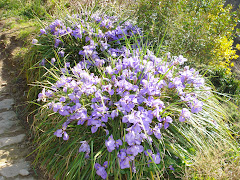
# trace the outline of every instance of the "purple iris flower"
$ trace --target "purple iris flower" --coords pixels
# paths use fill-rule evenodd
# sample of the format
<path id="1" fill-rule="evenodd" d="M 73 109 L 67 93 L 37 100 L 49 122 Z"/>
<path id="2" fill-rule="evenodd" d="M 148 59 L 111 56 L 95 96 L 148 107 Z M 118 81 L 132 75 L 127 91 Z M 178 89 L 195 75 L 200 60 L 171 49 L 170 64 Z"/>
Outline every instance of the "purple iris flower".
<path id="1" fill-rule="evenodd" d="M 95 61 L 95 65 L 98 67 L 102 67 L 105 62 L 105 60 L 104 59 L 100 59 L 96 58 Z"/>
<path id="2" fill-rule="evenodd" d="M 101 47 L 103 52 L 105 50 L 107 49 L 109 49 L 107 48 L 111 46 L 106 42 L 102 41 L 100 41 L 102 47 Z"/>
<path id="3" fill-rule="evenodd" d="M 170 116 L 167 116 L 165 119 L 164 125 L 164 129 L 167 129 L 169 127 L 169 123 L 172 123 L 173 120 L 172 119 Z"/>
<path id="4" fill-rule="evenodd" d="M 127 154 L 126 153 L 126 149 L 121 149 L 117 156 L 118 156 L 119 159 L 122 160 L 126 158 Z"/>
<path id="5" fill-rule="evenodd" d="M 114 94 L 114 90 L 110 88 L 112 88 L 112 85 L 110 84 L 108 85 L 103 85 L 102 87 L 102 91 L 106 91 L 112 96 Z"/>
<path id="6" fill-rule="evenodd" d="M 116 148 L 115 140 L 114 140 L 112 135 L 110 136 L 109 136 L 108 140 L 105 141 L 105 145 L 106 145 L 108 151 L 111 152 Z"/>
<path id="7" fill-rule="evenodd" d="M 56 59 L 54 58 L 51 59 L 51 63 L 53 66 L 56 61 Z"/>
<path id="8" fill-rule="evenodd" d="M 48 97 L 46 93 L 46 89 L 44 88 L 43 88 L 41 93 L 38 94 L 38 97 L 37 101 L 43 100 L 41 101 L 46 102 L 47 99 L 46 98 Z M 50 96 L 49 95 L 49 97 L 50 97 Z"/>
<path id="9" fill-rule="evenodd" d="M 49 90 L 46 91 L 46 96 L 48 97 L 52 97 L 53 95 L 53 91 Z"/>
<path id="10" fill-rule="evenodd" d="M 118 150 L 119 146 L 121 146 L 123 144 L 121 139 L 119 139 L 115 141 L 115 145 Z"/>
<path id="11" fill-rule="evenodd" d="M 170 116 L 168 116 L 165 118 L 164 129 L 167 129 L 169 127 L 169 123 L 172 123 L 173 120 L 172 119 Z"/>
<path id="12" fill-rule="evenodd" d="M 197 113 L 201 111 L 202 110 L 203 102 L 202 101 L 198 101 L 196 98 L 193 102 L 193 104 L 191 104 L 191 112 L 193 113 Z"/>
<path id="13" fill-rule="evenodd" d="M 63 131 L 62 129 L 59 129 L 53 134 L 58 137 L 62 137 Z"/>
<path id="14" fill-rule="evenodd" d="M 165 108 L 164 103 L 165 102 L 163 102 L 159 99 L 157 99 L 153 101 L 152 104 L 153 107 Z"/>
<path id="15" fill-rule="evenodd" d="M 144 151 L 145 155 L 148 156 L 150 155 L 152 158 L 155 164 L 159 164 L 161 160 L 160 153 L 154 154 L 153 154 L 152 150 L 148 149 L 147 151 Z M 152 162 L 152 160 L 149 160 L 149 162 Z"/>
<path id="16" fill-rule="evenodd" d="M 169 127 L 169 123 L 165 122 L 164 125 L 164 129 L 167 129 Z"/>
<path id="17" fill-rule="evenodd" d="M 130 161 L 133 161 L 134 159 L 134 157 L 132 156 L 126 156 L 125 158 L 120 160 L 120 167 L 121 169 L 130 168 Z"/>
<path id="18" fill-rule="evenodd" d="M 69 34 L 71 34 L 73 30 L 69 27 L 66 28 L 68 29 L 66 29 Z"/>
<path id="19" fill-rule="evenodd" d="M 162 122 L 162 118 L 160 116 L 160 112 L 162 112 L 162 108 L 157 107 L 153 112 L 152 110 L 152 114 L 154 117 L 158 117 L 156 118 L 161 122 Z"/>
<path id="20" fill-rule="evenodd" d="M 153 132 L 155 136 L 157 139 L 161 139 L 161 135 L 160 128 L 157 124 L 153 129 Z"/>
<path id="21" fill-rule="evenodd" d="M 133 146 L 129 146 L 127 149 L 127 154 L 133 154 L 131 155 L 136 156 L 140 153 L 143 152 L 144 148 L 143 146 L 139 145 L 135 145 Z"/>
<path id="22" fill-rule="evenodd" d="M 82 39 L 82 36 L 83 32 L 81 28 L 79 28 L 74 30 L 73 29 L 72 34 L 75 38 L 76 40 L 77 38 Z"/>
<path id="23" fill-rule="evenodd" d="M 65 52 L 62 50 L 57 53 L 62 57 L 64 57 Z"/>
<path id="24" fill-rule="evenodd" d="M 41 59 L 43 60 L 38 64 L 41 66 L 45 66 L 46 60 L 45 59 Z"/>
<path id="25" fill-rule="evenodd" d="M 187 117 L 188 120 L 191 116 L 191 114 L 189 110 L 185 108 L 183 108 L 180 116 L 179 119 L 180 122 L 184 122 Z"/>
<path id="26" fill-rule="evenodd" d="M 100 164 L 96 163 L 94 167 L 95 167 L 97 175 L 101 176 L 102 179 L 106 179 L 107 177 L 107 173 L 104 166 L 103 168 Z"/>
<path id="27" fill-rule="evenodd" d="M 33 39 L 32 42 L 33 45 L 35 45 L 39 42 L 38 41 L 37 39 Z"/>
<path id="28" fill-rule="evenodd" d="M 170 116 L 168 116 L 165 118 L 165 122 L 170 123 L 172 123 L 173 120 L 172 119 Z"/>
<path id="29" fill-rule="evenodd" d="M 111 67 L 112 66 L 107 66 L 106 68 L 106 72 L 111 75 L 112 75 L 114 71 L 113 70 Z"/>
<path id="30" fill-rule="evenodd" d="M 60 129 L 59 129 L 53 134 L 58 137 L 63 137 L 63 140 L 68 140 L 69 139 L 69 135 L 64 131 L 66 130 Z"/>
<path id="31" fill-rule="evenodd" d="M 106 136 L 110 135 L 109 134 L 109 131 L 106 129 L 103 130 L 106 132 Z"/>
<path id="32" fill-rule="evenodd" d="M 67 106 L 64 106 L 60 107 L 59 111 L 58 111 L 60 115 L 65 116 L 69 115 L 70 114 L 69 109 L 70 111 L 70 107 L 66 105 Z"/>
<path id="33" fill-rule="evenodd" d="M 40 29 L 40 35 L 44 34 L 48 34 L 47 33 L 45 29 Z"/>
<path id="34" fill-rule="evenodd" d="M 113 119 L 119 115 L 118 112 L 117 108 L 116 110 L 113 110 L 111 114 L 111 118 Z"/>
<path id="35" fill-rule="evenodd" d="M 203 86 L 205 82 L 204 78 L 197 77 L 199 78 L 195 78 L 193 82 L 194 87 L 199 87 Z"/>
<path id="36" fill-rule="evenodd" d="M 59 47 L 60 44 L 65 45 L 66 36 L 73 36 L 76 42 L 81 42 L 82 46 L 79 52 L 81 59 L 79 63 L 74 67 L 70 69 L 70 62 L 66 63 L 63 69 L 63 74 L 53 86 L 50 93 L 44 89 L 39 95 L 38 100 L 49 101 L 48 105 L 52 110 L 68 119 L 63 125 L 62 129 L 58 129 L 54 134 L 58 137 L 62 137 L 65 141 L 69 139 L 66 129 L 69 123 L 77 121 L 77 125 L 85 125 L 91 128 L 92 133 L 98 132 L 98 128 L 103 129 L 108 137 L 105 141 L 105 145 L 108 151 L 120 150 L 118 156 L 121 169 L 131 168 L 135 169 L 135 165 L 134 158 L 144 151 L 143 141 L 152 145 L 154 151 L 158 151 L 153 142 L 162 138 L 161 128 L 167 129 L 173 120 L 164 109 L 169 103 L 164 100 L 168 99 L 166 93 L 168 88 L 179 97 L 182 102 L 189 105 L 193 113 L 197 113 L 202 110 L 203 102 L 196 100 L 197 94 L 194 94 L 194 88 L 197 89 L 204 85 L 204 81 L 195 70 L 185 67 L 184 70 L 178 70 L 175 65 L 182 64 L 187 60 L 181 56 L 177 57 L 172 57 L 168 54 L 170 62 L 166 62 L 162 59 L 155 56 L 153 52 L 147 50 L 146 54 L 142 57 L 142 50 L 140 41 L 136 42 L 131 50 L 125 47 L 120 48 L 123 39 L 131 37 L 134 33 L 139 33 L 139 29 L 130 23 L 125 22 L 116 28 L 112 29 L 117 24 L 118 20 L 110 17 L 91 14 L 91 18 L 76 16 L 81 24 L 74 24 L 70 27 L 65 27 L 61 21 L 57 20 L 50 25 L 47 29 L 55 38 L 55 48 Z M 109 135 L 109 125 L 113 120 L 125 123 L 126 132 L 124 137 L 114 140 L 113 135 Z M 106 169 L 109 162 L 105 161 L 102 166 L 97 163 L 95 165 L 96 173 L 104 179 L 108 178 L 107 177 Z M 159 153 L 155 154 L 150 150 L 148 150 L 146 156 L 150 156 L 150 162 L 158 164 L 162 161 Z M 94 67 L 100 70 L 105 69 L 104 79 L 89 73 L 89 68 Z M 90 147 L 86 141 L 82 141 L 78 152 L 86 152 L 85 157 L 89 157 L 90 151 Z M 182 122 L 191 117 L 191 114 L 187 108 L 183 108 L 178 120 Z M 64 57 L 64 51 L 59 48 L 59 57 Z M 100 23 L 96 28 L 92 27 L 91 23 Z M 51 64 L 55 63 L 56 59 L 52 57 Z M 46 30 L 42 30 L 40 34 L 46 34 Z M 125 149 L 119 149 L 125 144 Z M 160 77 L 167 72 L 163 79 Z M 100 27 L 105 27 L 100 31 Z M 68 71 L 71 77 L 67 74 Z"/>
<path id="37" fill-rule="evenodd" d="M 69 136 L 66 132 L 65 130 L 63 133 L 63 140 L 68 140 L 69 138 Z"/>
<path id="38" fill-rule="evenodd" d="M 58 47 L 61 42 L 62 44 L 62 41 L 58 39 L 55 39 L 55 42 L 54 47 L 57 48 Z"/>
<path id="39" fill-rule="evenodd" d="M 85 141 L 81 141 L 81 143 L 80 141 L 81 145 L 79 149 L 79 152 L 83 152 L 90 153 L 90 148 L 89 144 Z"/>
<path id="40" fill-rule="evenodd" d="M 70 66 L 70 62 L 66 62 L 65 65 L 66 68 L 69 68 Z"/>
<path id="41" fill-rule="evenodd" d="M 152 150 L 148 149 L 147 151 L 144 151 L 144 154 L 147 156 L 149 156 L 149 154 L 152 155 Z"/>
<path id="42" fill-rule="evenodd" d="M 61 68 L 62 75 L 63 74 L 65 74 L 69 71 L 65 68 Z"/>
<path id="43" fill-rule="evenodd" d="M 91 127 L 91 132 L 93 133 L 97 132 L 98 128 L 102 126 L 102 125 L 98 120 L 98 124 L 97 122 L 94 126 Z"/>
<path id="44" fill-rule="evenodd" d="M 87 110 L 88 109 L 83 108 L 79 110 L 77 110 L 76 115 L 76 119 L 82 119 L 78 121 L 77 125 L 81 125 L 79 124 L 83 125 L 84 122 L 88 119 Z"/>
<path id="45" fill-rule="evenodd" d="M 170 170 L 174 171 L 175 170 L 171 164 L 169 167 Z"/>
<path id="46" fill-rule="evenodd" d="M 108 161 L 106 161 L 103 163 L 103 167 L 107 168 L 108 166 Z"/>
<path id="47" fill-rule="evenodd" d="M 181 55 L 180 56 L 176 58 L 176 59 L 180 65 L 183 65 L 185 61 L 186 62 L 188 60 Z"/>
<path id="48" fill-rule="evenodd" d="M 66 98 L 64 96 L 60 98 L 59 101 L 60 102 L 65 102 L 66 100 Z"/>
<path id="49" fill-rule="evenodd" d="M 61 103 L 57 102 L 59 103 L 55 103 L 51 106 L 53 107 L 53 111 L 56 112 L 60 109 L 62 108 L 62 103 Z"/>
<path id="50" fill-rule="evenodd" d="M 130 132 L 129 133 L 125 135 L 125 140 L 130 146 L 135 144 L 136 140 L 135 139 L 135 133 L 132 131 Z"/>
<path id="51" fill-rule="evenodd" d="M 138 123 L 137 123 L 133 125 L 126 130 L 128 131 L 132 131 L 136 134 L 139 134 L 142 130 L 142 126 Z"/>
<path id="52" fill-rule="evenodd" d="M 152 154 L 152 158 L 155 164 L 159 164 L 161 160 L 160 154 L 158 152 L 155 156 L 155 154 Z"/>

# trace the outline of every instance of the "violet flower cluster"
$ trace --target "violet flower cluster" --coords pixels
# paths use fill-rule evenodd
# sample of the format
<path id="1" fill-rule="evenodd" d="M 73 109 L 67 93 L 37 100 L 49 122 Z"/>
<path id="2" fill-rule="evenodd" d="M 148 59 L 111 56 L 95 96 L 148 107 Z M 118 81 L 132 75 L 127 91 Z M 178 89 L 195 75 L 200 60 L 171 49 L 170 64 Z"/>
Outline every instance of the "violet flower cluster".
<path id="1" fill-rule="evenodd" d="M 163 140 L 164 132 L 168 130 L 174 122 L 182 123 L 189 120 L 192 114 L 200 112 L 204 104 L 198 97 L 198 93 L 208 88 L 205 85 L 204 80 L 194 69 L 187 66 L 183 66 L 186 60 L 183 56 L 171 57 L 169 53 L 166 58 L 156 57 L 153 52 L 140 46 L 137 42 L 130 47 L 124 45 L 125 40 L 137 35 L 142 35 L 141 30 L 127 21 L 123 22 L 119 22 L 118 18 L 114 16 L 109 17 L 105 15 L 84 13 L 82 14 L 69 17 L 64 21 L 56 20 L 46 28 L 40 30 L 40 36 L 50 36 L 54 38 L 54 48 L 56 48 L 60 57 L 65 58 L 70 52 L 68 49 L 68 39 L 73 39 L 78 45 L 77 53 L 81 58 L 74 67 L 71 62 L 65 62 L 64 68 L 61 69 L 61 75 L 55 84 L 44 88 L 38 96 L 38 101 L 43 101 L 54 112 L 63 116 L 66 120 L 62 125 L 62 127 L 53 134 L 58 137 L 62 137 L 66 142 L 70 138 L 68 129 L 70 124 L 86 127 L 92 134 L 102 132 L 106 134 L 104 143 L 102 144 L 109 153 L 117 154 L 118 163 L 121 169 L 131 168 L 136 171 L 135 162 L 141 156 L 145 156 L 148 160 L 148 165 L 161 163 L 161 151 L 154 143 Z M 108 163 L 106 160 L 101 167 L 97 162 L 95 165 L 96 173 L 104 179 L 108 178 L 106 170 Z M 83 139 L 79 148 L 79 152 L 85 153 L 85 158 L 89 158 L 90 152 L 89 139 Z M 91 67 L 95 67 L 100 73 L 91 73 Z M 114 128 L 122 132 L 116 135 L 112 132 Z M 53 65 L 57 60 L 53 57 L 49 62 Z M 37 45 L 42 41 L 34 39 L 33 44 Z M 173 104 L 181 109 L 181 111 L 171 108 Z M 45 65 L 47 61 L 44 58 L 40 65 Z M 170 169 L 174 169 L 171 164 Z M 69 59 L 72 61 L 77 59 Z"/>
<path id="2" fill-rule="evenodd" d="M 67 56 L 72 54 L 73 49 L 77 49 L 77 53 L 79 54 L 79 59 L 76 59 L 76 55 L 73 56 L 77 62 L 81 61 L 85 62 L 88 68 L 91 66 L 103 66 L 107 62 L 109 62 L 108 58 L 105 54 L 115 57 L 122 53 L 121 47 L 125 44 L 125 40 L 130 38 L 134 36 L 141 36 L 142 34 L 141 30 L 128 21 L 121 22 L 116 16 L 108 16 L 103 14 L 95 13 L 83 13 L 78 15 L 68 16 L 65 21 L 58 20 L 58 19 L 53 22 L 47 27 L 40 30 L 40 37 L 48 37 L 53 42 L 55 50 L 58 52 L 59 57 L 63 58 Z M 47 65 L 45 59 L 38 64 L 41 66 Z M 38 42 L 41 44 L 41 41 L 34 39 L 32 43 L 36 46 Z M 78 44 L 74 48 L 70 47 L 70 44 Z M 72 59 L 68 59 L 69 62 L 74 60 Z"/>
<path id="3" fill-rule="evenodd" d="M 68 124 L 75 123 L 80 126 L 89 126 L 90 133 L 95 133 L 99 131 L 106 132 L 105 147 L 109 153 L 116 151 L 119 164 L 121 169 L 132 167 L 134 169 L 135 160 L 141 155 L 145 155 L 149 159 L 148 163 L 160 164 L 161 160 L 160 151 L 154 144 L 154 141 L 160 141 L 162 138 L 162 132 L 166 131 L 174 121 L 184 122 L 191 118 L 191 113 L 198 113 L 202 110 L 203 102 L 199 100 L 197 92 L 205 88 L 204 79 L 193 69 L 186 66 L 182 69 L 178 66 L 183 65 L 186 59 L 181 56 L 177 57 L 169 57 L 167 61 L 161 58 L 156 57 L 149 49 L 142 58 L 142 50 L 138 49 L 130 50 L 123 46 L 116 62 L 112 59 L 113 63 L 105 67 L 103 71 L 103 76 L 98 76 L 90 72 L 86 67 L 85 62 L 80 62 L 72 68 L 65 64 L 68 73 L 64 72 L 57 82 L 47 90 L 45 89 L 39 94 L 38 99 L 48 103 L 48 108 L 63 116 L 67 119 L 62 126 L 62 128 L 57 130 L 54 134 L 58 137 L 63 137 L 63 141 L 70 138 L 67 132 Z M 117 122 L 124 130 L 126 134 L 117 137 L 113 137 L 111 124 Z M 169 94 L 173 94 L 174 98 L 173 102 L 178 103 L 182 110 L 176 112 L 170 108 L 172 102 L 165 96 Z M 79 152 L 86 152 L 86 157 L 89 157 L 90 147 L 87 140 L 81 142 Z M 104 166 L 97 164 L 95 167 L 98 175 L 105 179 L 107 176 Z"/>

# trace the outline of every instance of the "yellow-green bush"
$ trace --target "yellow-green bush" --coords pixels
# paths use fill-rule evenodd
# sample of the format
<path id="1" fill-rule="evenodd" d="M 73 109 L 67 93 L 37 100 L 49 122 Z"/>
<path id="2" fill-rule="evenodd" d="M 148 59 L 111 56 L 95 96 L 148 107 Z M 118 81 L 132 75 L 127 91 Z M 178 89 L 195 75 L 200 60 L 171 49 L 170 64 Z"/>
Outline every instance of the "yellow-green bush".
<path id="1" fill-rule="evenodd" d="M 232 49 L 234 27 L 236 26 L 237 20 L 236 16 L 231 11 L 232 7 L 229 5 L 225 7 L 223 6 L 224 2 L 223 0 L 205 0 L 201 1 L 195 0 L 164 0 L 160 1 L 156 0 L 149 1 L 145 0 L 139 0 L 137 8 L 137 20 L 141 27 L 151 35 L 152 40 L 156 42 L 164 36 L 163 44 L 169 47 L 165 50 L 176 54 L 180 53 L 190 59 L 195 63 L 202 64 L 209 64 L 220 65 L 225 67 L 229 67 L 232 59 L 236 59 L 235 50 Z"/>
<path id="2" fill-rule="evenodd" d="M 236 59 L 240 56 L 236 55 L 236 50 L 233 50 L 232 45 L 233 47 L 233 40 L 228 38 L 225 36 L 218 38 L 217 40 L 216 38 L 215 47 L 212 51 L 212 52 L 215 56 L 215 63 L 213 60 L 212 64 L 215 64 L 221 66 L 222 68 L 226 68 L 226 74 L 230 74 L 231 72 L 231 71 L 230 67 L 234 66 L 233 62 L 231 62 L 231 60 Z"/>

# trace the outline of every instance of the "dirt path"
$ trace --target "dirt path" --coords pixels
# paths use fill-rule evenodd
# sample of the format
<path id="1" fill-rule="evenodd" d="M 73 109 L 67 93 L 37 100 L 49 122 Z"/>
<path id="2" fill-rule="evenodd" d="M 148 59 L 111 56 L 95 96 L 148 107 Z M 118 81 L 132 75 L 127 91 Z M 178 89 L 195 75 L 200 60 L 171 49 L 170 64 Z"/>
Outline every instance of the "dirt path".
<path id="1" fill-rule="evenodd" d="M 24 105 L 23 107 L 26 91 L 26 84 L 24 81 L 24 79 L 19 76 L 19 64 L 22 59 L 15 54 L 24 45 L 24 41 L 17 38 L 17 33 L 18 29 L 6 29 L 4 26 L 8 20 L 0 21 L 0 180 L 28 180 L 43 179 L 41 174 L 39 174 L 40 171 L 34 169 L 31 162 L 33 158 L 27 157 L 32 150 L 31 147 L 28 124 L 25 119 L 21 119 Z M 16 106 L 21 107 L 23 108 L 15 108 Z M 19 109 L 21 109 L 20 113 Z"/>
<path id="2" fill-rule="evenodd" d="M 29 152 L 27 146 L 28 146 L 27 135 L 26 131 L 21 125 L 20 121 L 17 117 L 15 112 L 11 109 L 14 104 L 14 100 L 8 96 L 8 94 L 6 91 L 7 87 L 1 87 L 0 90 L 0 125 L 1 123 L 0 130 L 0 180 L 8 180 L 12 179 L 27 180 L 32 180 L 37 179 L 33 170 L 31 168 L 31 163 L 25 159 Z M 5 86 L 5 82 L 1 81 L 1 85 Z"/>

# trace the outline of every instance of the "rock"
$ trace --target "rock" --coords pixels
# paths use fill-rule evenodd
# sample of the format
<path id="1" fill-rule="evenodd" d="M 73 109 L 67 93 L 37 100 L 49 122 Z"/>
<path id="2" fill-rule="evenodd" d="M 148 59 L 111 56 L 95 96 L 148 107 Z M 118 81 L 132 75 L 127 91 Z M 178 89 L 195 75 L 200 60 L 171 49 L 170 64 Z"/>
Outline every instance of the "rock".
<path id="1" fill-rule="evenodd" d="M 16 119 L 16 115 L 14 111 L 7 111 L 5 112 L 0 113 L 0 125 L 1 123 L 0 130 L 0 134 L 2 134 L 12 127 L 12 126 L 16 124 L 17 123 L 13 120 Z"/>
<path id="2" fill-rule="evenodd" d="M 25 169 L 21 169 L 19 172 L 20 175 L 25 176 L 29 175 L 29 171 Z"/>
<path id="3" fill-rule="evenodd" d="M 23 141 L 26 135 L 25 134 L 21 134 L 13 137 L 8 137 L 0 138 L 0 148 L 2 148 L 2 147 L 14 144 L 19 143 Z"/>
<path id="4" fill-rule="evenodd" d="M 26 161 L 22 160 L 20 162 L 13 164 L 11 164 L 5 167 L 0 169 L 0 174 L 5 177 L 8 178 L 14 177 L 18 175 L 19 175 L 19 171 L 22 169 L 28 169 L 29 165 Z"/>
<path id="5" fill-rule="evenodd" d="M 15 123 L 12 121 L 0 121 L 1 126 L 0 129 L 0 134 L 2 134 L 12 127 Z"/>
<path id="6" fill-rule="evenodd" d="M 13 120 L 13 118 L 16 118 L 16 113 L 13 111 L 8 111 L 0 113 L 0 120 L 9 121 L 9 120 Z"/>
<path id="7" fill-rule="evenodd" d="M 0 102 L 0 110 L 3 109 L 10 109 L 14 103 L 14 100 L 12 99 L 5 99 L 1 101 Z"/>

